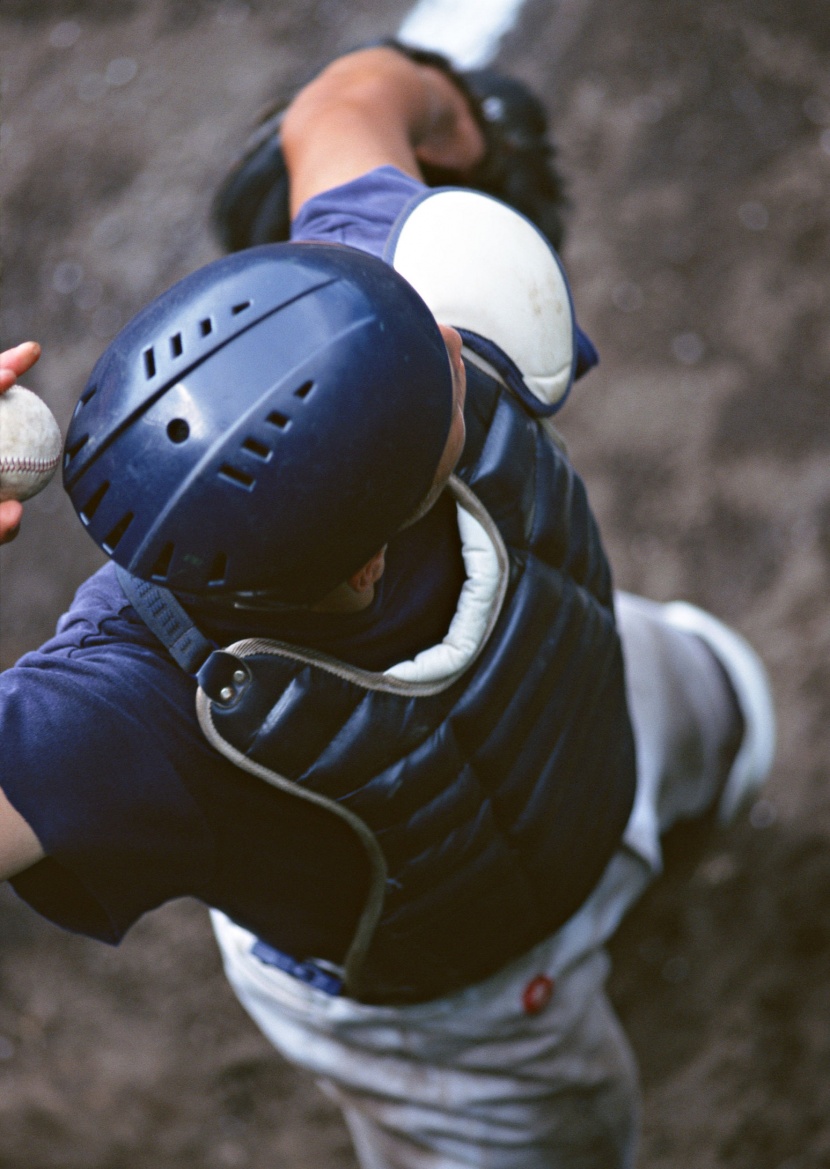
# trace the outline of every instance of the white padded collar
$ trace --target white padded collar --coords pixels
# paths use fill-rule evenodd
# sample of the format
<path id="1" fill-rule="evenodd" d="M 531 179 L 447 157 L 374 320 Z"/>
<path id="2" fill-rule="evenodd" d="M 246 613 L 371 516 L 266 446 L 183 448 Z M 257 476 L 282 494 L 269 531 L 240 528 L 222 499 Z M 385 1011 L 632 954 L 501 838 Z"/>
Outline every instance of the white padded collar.
<path id="1" fill-rule="evenodd" d="M 400 663 L 385 671 L 386 675 L 407 682 L 434 683 L 464 670 L 479 651 L 492 623 L 493 608 L 500 603 L 501 583 L 500 560 L 494 542 L 480 521 L 457 502 L 458 523 L 467 578 L 462 588 L 456 613 L 442 642 L 418 654 L 414 659 Z"/>

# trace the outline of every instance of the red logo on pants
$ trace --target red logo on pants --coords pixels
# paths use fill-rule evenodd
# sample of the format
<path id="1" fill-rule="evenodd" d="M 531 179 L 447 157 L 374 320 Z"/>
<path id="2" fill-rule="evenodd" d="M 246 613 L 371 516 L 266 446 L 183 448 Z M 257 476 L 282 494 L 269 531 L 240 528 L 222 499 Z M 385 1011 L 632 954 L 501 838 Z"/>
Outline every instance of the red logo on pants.
<path id="1" fill-rule="evenodd" d="M 554 988 L 554 982 L 549 976 L 540 974 L 533 978 L 524 989 L 522 996 L 523 1007 L 526 1014 L 535 1015 L 544 1010 L 550 1002 Z"/>

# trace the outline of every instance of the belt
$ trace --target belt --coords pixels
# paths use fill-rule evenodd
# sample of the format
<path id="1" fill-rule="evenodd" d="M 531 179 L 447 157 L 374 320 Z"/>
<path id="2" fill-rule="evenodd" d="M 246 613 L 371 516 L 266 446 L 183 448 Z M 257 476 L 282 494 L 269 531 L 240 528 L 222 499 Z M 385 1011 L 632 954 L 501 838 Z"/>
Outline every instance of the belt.
<path id="1" fill-rule="evenodd" d="M 342 995 L 344 987 L 344 980 L 335 967 L 314 959 L 300 961 L 258 939 L 251 948 L 251 954 L 264 964 L 279 969 L 294 978 L 332 996 Z"/>

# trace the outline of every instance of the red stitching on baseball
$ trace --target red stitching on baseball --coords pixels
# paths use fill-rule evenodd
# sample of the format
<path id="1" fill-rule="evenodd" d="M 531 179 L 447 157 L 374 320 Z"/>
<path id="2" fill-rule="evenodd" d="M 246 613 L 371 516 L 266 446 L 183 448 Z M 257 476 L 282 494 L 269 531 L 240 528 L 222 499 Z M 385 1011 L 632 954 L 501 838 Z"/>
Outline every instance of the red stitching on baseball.
<path id="1" fill-rule="evenodd" d="M 57 466 L 60 456 L 58 455 L 51 459 L 20 458 L 12 456 L 0 458 L 0 474 L 11 472 L 40 472 L 52 469 Z"/>

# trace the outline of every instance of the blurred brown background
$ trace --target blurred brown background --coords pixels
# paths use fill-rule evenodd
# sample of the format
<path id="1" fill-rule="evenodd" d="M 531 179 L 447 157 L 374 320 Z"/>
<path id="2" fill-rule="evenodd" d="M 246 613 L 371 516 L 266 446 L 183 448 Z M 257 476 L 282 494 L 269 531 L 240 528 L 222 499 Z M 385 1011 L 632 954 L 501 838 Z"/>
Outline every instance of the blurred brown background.
<path id="1" fill-rule="evenodd" d="M 827 780 L 830 624 L 826 599 L 830 550 L 828 255 L 830 251 L 830 22 L 824 0 L 672 0 L 529 0 L 498 61 L 538 88 L 551 112 L 574 202 L 566 259 L 581 322 L 601 348 L 603 366 L 576 390 L 560 421 L 575 461 L 588 481 L 620 585 L 658 599 L 688 597 L 731 621 L 755 642 L 772 672 L 780 718 L 780 753 L 773 780 L 747 820 L 729 832 L 674 840 L 666 878 L 634 914 L 616 943 L 612 990 L 640 1057 L 645 1094 L 642 1164 L 647 1169 L 808 1169 L 830 1165 L 830 811 Z M 27 382 L 47 399 L 64 428 L 89 370 L 116 330 L 156 292 L 218 253 L 206 225 L 210 195 L 261 107 L 355 42 L 394 32 L 410 6 L 402 0 L 207 2 L 203 0 L 1 0 L 2 129 L 0 133 L 3 263 L 0 344 L 38 337 L 45 355 Z M 279 1062 L 240 1013 L 222 980 L 202 907 L 177 903 L 149 917 L 117 951 L 73 938 L 39 921 L 6 890 L 0 899 L 0 1169 L 196 1169 L 351 1166 L 347 1139 L 334 1111 L 309 1083 Z M 5 666 L 46 637 L 78 584 L 100 561 L 56 483 L 30 504 L 21 538 L 0 553 L 0 658 Z"/>

